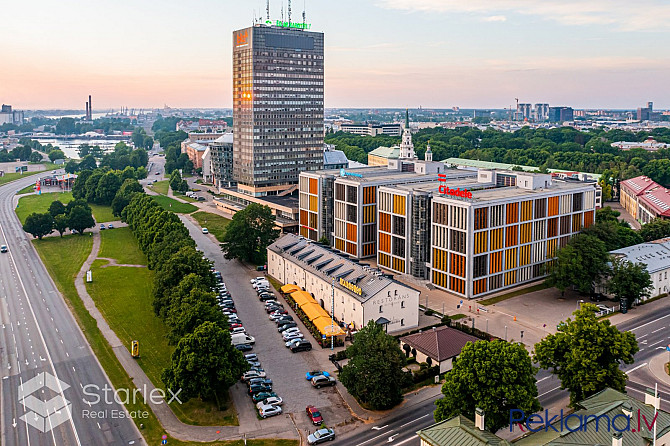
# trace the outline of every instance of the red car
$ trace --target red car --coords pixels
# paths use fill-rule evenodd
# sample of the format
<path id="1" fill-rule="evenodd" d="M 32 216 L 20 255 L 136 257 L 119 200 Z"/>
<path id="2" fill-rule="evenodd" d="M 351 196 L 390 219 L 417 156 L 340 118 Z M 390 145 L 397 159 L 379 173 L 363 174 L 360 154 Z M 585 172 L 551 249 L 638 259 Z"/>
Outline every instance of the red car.
<path id="1" fill-rule="evenodd" d="M 321 425 L 323 422 L 323 418 L 318 409 L 314 406 L 310 406 L 312 405 L 306 407 L 306 412 L 308 416 L 311 420 L 314 425 Z"/>
<path id="2" fill-rule="evenodd" d="M 231 323 L 230 325 L 229 323 L 229 328 L 231 331 L 235 328 L 239 327 L 243 327 L 243 325 L 239 323 Z"/>

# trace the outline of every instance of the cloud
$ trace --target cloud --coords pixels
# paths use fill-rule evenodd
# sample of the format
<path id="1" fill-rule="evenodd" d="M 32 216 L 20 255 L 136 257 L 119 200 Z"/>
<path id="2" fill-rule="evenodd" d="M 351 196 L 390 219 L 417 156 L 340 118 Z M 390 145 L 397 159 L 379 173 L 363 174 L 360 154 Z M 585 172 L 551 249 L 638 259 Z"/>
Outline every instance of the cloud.
<path id="1" fill-rule="evenodd" d="M 482 20 L 482 21 L 487 22 L 504 22 L 507 20 L 506 16 L 502 15 L 495 15 L 497 16 L 492 16 L 484 17 Z"/>
<path id="2" fill-rule="evenodd" d="M 670 18 L 670 4 L 664 0 L 587 0 L 466 0 L 377 0 L 378 5 L 385 8 L 409 11 L 448 13 L 468 13 L 485 15 L 489 18 L 494 17 L 504 17 L 502 13 L 515 13 L 535 16 L 548 20 L 553 20 L 566 25 L 598 25 L 615 26 L 618 30 L 631 31 L 664 31 Z"/>

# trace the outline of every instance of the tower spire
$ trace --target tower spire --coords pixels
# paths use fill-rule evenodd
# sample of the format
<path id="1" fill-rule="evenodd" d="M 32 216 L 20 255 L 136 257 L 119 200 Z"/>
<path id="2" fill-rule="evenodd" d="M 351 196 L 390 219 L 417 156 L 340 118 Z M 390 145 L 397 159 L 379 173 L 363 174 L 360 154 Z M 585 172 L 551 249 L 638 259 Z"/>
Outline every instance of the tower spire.
<path id="1" fill-rule="evenodd" d="M 411 159 L 415 158 L 414 147 L 412 141 L 411 130 L 410 130 L 408 109 L 406 109 L 406 121 L 405 126 L 402 137 L 402 141 L 400 147 L 400 151 L 399 158 L 407 159 Z"/>
<path id="2" fill-rule="evenodd" d="M 408 128 L 409 128 L 409 117 L 408 108 L 406 108 L 406 120 L 405 127 Z"/>

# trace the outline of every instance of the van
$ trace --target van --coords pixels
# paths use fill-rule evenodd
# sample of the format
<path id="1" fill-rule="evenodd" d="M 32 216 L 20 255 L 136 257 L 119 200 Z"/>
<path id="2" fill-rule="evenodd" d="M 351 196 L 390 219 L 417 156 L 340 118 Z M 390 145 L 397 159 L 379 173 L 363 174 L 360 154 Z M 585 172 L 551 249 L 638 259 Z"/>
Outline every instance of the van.
<path id="1" fill-rule="evenodd" d="M 255 344 L 255 338 L 245 333 L 239 333 L 231 335 L 231 339 L 232 345 L 247 344 Z"/>

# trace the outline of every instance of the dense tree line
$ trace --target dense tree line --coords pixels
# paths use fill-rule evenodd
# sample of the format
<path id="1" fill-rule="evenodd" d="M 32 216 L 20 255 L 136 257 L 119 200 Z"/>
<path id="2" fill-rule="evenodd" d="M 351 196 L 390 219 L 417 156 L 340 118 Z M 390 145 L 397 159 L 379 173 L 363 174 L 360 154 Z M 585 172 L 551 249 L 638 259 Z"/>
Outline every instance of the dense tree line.
<path id="1" fill-rule="evenodd" d="M 58 231 L 61 237 L 68 228 L 75 230 L 81 235 L 87 229 L 93 227 L 95 223 L 90 206 L 83 200 L 73 200 L 68 203 L 67 206 L 59 201 L 52 202 L 47 213 L 33 213 L 28 216 L 23 227 L 24 230 L 39 239 L 51 233 L 55 230 Z"/>
<path id="2" fill-rule="evenodd" d="M 216 296 L 212 291 L 216 281 L 211 270 L 212 264 L 195 248 L 195 244 L 184 225 L 174 213 L 165 210 L 146 194 L 139 192 L 129 194 L 130 201 L 121 214 L 135 235 L 142 251 L 147 255 L 149 267 L 155 270 L 153 294 L 153 304 L 155 313 L 164 320 L 169 330 L 167 337 L 170 343 L 176 346 L 170 366 L 163 371 L 162 379 L 167 388 L 182 389 L 182 395 L 187 399 L 197 397 L 218 402 L 219 395 L 226 391 L 248 367 L 241 353 L 232 346 L 227 318 L 220 312 L 216 303 Z"/>
<path id="3" fill-rule="evenodd" d="M 664 149 L 654 152 L 638 149 L 624 151 L 610 145 L 615 141 L 641 142 L 651 136 L 660 142 L 670 143 L 670 129 L 661 128 L 648 132 L 632 132 L 620 130 L 607 131 L 596 129 L 584 132 L 568 127 L 552 129 L 531 129 L 527 127 L 513 132 L 504 132 L 491 129 L 482 130 L 475 128 L 461 127 L 456 129 L 434 128 L 421 130 L 412 136 L 418 158 L 423 158 L 429 141 L 434 159 L 439 161 L 452 157 L 457 157 L 521 165 L 537 166 L 539 170 L 551 168 L 589 172 L 603 174 L 606 180 L 623 180 L 644 174 L 666 186 L 670 186 L 670 150 Z M 389 146 L 400 143 L 400 138 L 382 135 L 374 137 L 354 135 L 342 132 L 326 134 L 326 142 L 335 145 L 352 160 L 367 163 L 367 154 L 379 146 Z"/>
<path id="4" fill-rule="evenodd" d="M 88 202 L 103 205 L 112 205 L 115 198 L 124 185 L 126 180 L 131 180 L 134 188 L 142 189 L 137 180 L 146 177 L 146 169 L 142 168 L 138 169 L 129 166 L 122 170 L 112 170 L 105 168 L 99 168 L 92 170 L 86 170 L 79 172 L 77 179 L 72 189 L 72 194 L 75 199 L 82 199 Z"/>

